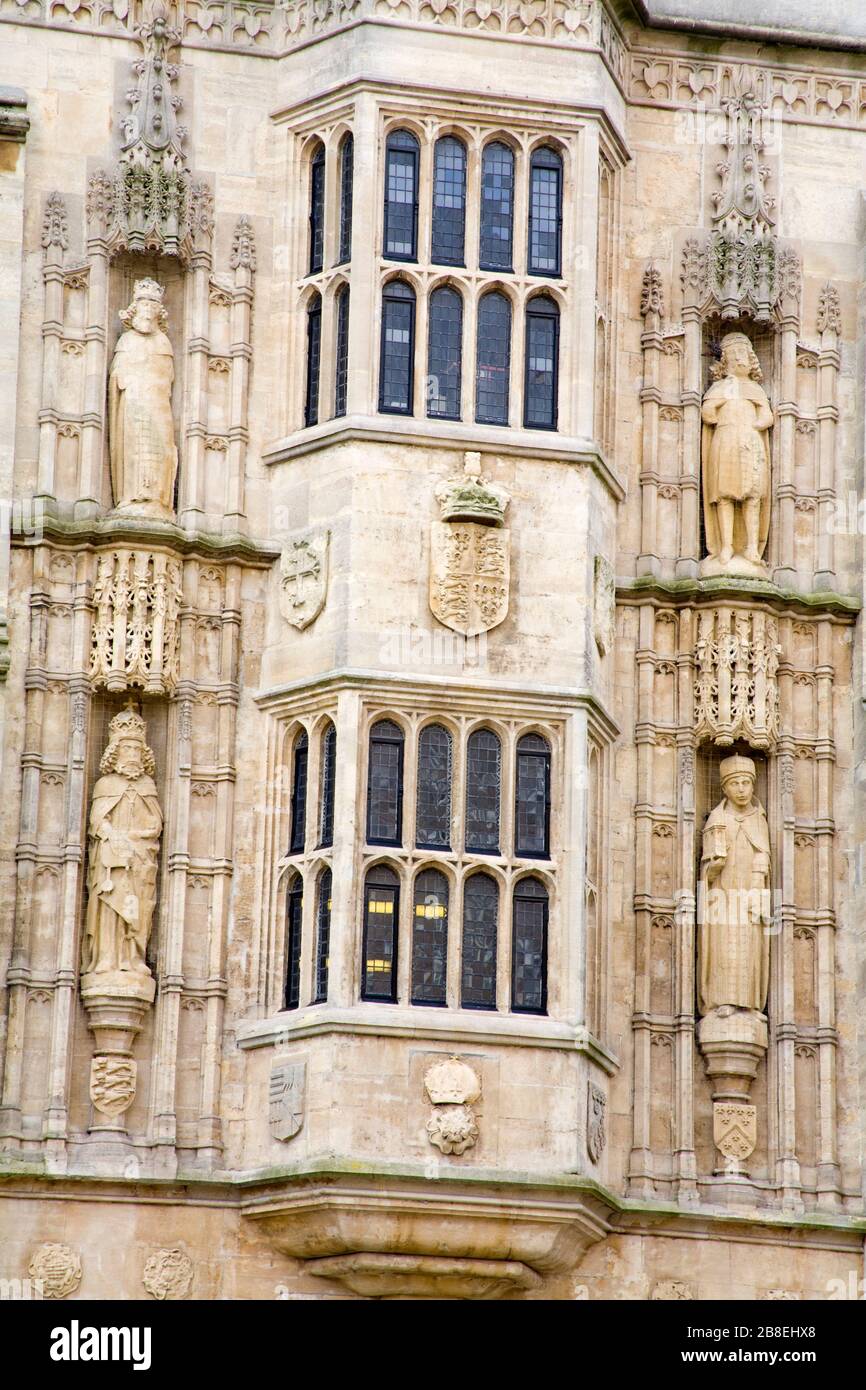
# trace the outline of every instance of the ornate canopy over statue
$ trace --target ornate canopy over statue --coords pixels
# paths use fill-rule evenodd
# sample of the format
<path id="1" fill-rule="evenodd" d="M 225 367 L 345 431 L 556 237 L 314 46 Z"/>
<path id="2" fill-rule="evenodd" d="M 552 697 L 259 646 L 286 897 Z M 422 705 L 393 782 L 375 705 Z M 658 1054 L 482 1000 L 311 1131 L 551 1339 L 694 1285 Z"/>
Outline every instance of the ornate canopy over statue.
<path id="1" fill-rule="evenodd" d="M 111 477 L 115 510 L 166 518 L 172 516 L 177 459 L 171 401 L 174 367 L 172 346 L 165 332 L 167 314 L 163 304 L 164 288 L 150 278 L 135 282 L 132 304 L 119 315 L 126 328 L 118 341 L 109 375 L 109 432 Z"/>

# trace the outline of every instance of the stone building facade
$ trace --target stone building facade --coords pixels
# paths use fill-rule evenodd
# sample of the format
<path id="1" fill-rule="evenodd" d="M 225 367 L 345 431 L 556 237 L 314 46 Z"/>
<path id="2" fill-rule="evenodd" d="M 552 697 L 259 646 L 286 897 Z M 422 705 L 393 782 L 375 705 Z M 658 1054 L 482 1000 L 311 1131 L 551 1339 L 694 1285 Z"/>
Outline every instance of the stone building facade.
<path id="1" fill-rule="evenodd" d="M 0 939 L 0 1277 L 37 1278 L 53 1298 L 827 1298 L 864 1275 L 863 764 L 861 597 L 866 39 L 813 34 L 779 2 L 778 33 L 689 22 L 690 5 L 574 0 L 0 0 L 0 143 L 4 535 L 0 557 L 2 760 Z"/>

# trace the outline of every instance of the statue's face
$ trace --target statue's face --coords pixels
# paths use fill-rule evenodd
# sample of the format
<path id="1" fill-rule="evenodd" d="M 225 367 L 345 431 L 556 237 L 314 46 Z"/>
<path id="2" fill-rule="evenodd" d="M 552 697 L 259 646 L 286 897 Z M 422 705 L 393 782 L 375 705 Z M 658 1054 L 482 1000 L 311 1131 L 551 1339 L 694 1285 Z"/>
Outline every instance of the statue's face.
<path id="1" fill-rule="evenodd" d="M 120 774 L 130 778 L 138 778 L 143 774 L 144 768 L 141 743 L 136 739 L 124 739 L 120 742 L 116 758 L 116 769 Z"/>
<path id="2" fill-rule="evenodd" d="M 741 773 L 726 779 L 723 789 L 726 796 L 739 808 L 745 808 L 751 803 L 754 786 L 754 780 L 748 773 Z"/>
<path id="3" fill-rule="evenodd" d="M 131 321 L 131 327 L 138 332 L 147 333 L 153 332 L 158 326 L 160 306 L 156 300 L 150 299 L 139 299 L 136 303 L 134 312 Z"/>
<path id="4" fill-rule="evenodd" d="M 745 343 L 736 343 L 725 347 L 725 366 L 727 373 L 740 377 L 748 377 L 751 365 L 751 348 Z"/>

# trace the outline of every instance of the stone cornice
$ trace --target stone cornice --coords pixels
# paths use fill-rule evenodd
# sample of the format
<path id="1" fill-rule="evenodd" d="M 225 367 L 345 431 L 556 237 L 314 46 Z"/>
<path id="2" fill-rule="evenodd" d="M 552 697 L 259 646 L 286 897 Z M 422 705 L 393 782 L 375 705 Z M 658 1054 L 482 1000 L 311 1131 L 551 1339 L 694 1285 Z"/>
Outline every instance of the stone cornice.
<path id="1" fill-rule="evenodd" d="M 656 603 L 704 606 L 721 602 L 745 602 L 751 604 L 758 600 L 779 613 L 795 617 L 823 617 L 849 623 L 855 622 L 862 605 L 855 597 L 832 591 L 807 593 L 757 580 L 727 578 L 663 580 L 649 576 L 632 579 L 618 579 L 617 584 L 617 600 L 621 603 Z"/>
<path id="2" fill-rule="evenodd" d="M 0 85 L 0 140 L 21 143 L 25 142 L 30 126 L 30 121 L 27 111 L 27 96 L 23 90 L 15 86 Z"/>
<path id="3" fill-rule="evenodd" d="M 224 563 L 235 562 L 255 567 L 269 567 L 280 555 L 279 547 L 238 534 L 226 535 L 182 528 L 172 523 L 126 517 L 110 517 L 72 521 L 48 514 L 40 518 L 38 527 L 30 534 L 13 534 L 13 545 L 25 548 L 34 548 L 46 542 L 79 550 L 94 550 L 117 544 L 127 544 L 168 549 L 181 556 L 196 556 Z"/>

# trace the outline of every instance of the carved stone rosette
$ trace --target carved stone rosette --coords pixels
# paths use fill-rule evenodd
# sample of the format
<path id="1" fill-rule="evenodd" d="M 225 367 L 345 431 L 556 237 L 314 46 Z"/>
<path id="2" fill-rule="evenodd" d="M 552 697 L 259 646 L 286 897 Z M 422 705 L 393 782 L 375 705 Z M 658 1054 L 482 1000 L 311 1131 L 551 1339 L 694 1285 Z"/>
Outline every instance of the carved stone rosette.
<path id="1" fill-rule="evenodd" d="M 163 553 L 128 549 L 117 549 L 99 556 L 93 594 L 94 618 L 91 642 L 90 676 L 95 687 L 118 693 L 137 686 L 149 694 L 172 695 L 177 681 L 180 637 L 179 614 L 182 599 L 180 562 Z"/>

